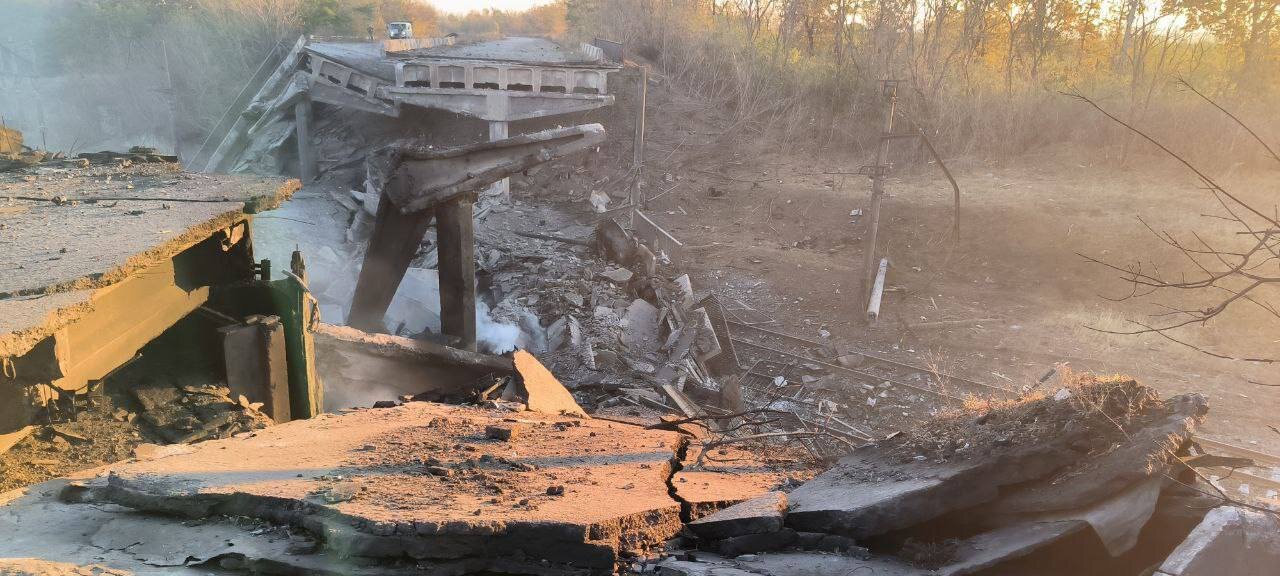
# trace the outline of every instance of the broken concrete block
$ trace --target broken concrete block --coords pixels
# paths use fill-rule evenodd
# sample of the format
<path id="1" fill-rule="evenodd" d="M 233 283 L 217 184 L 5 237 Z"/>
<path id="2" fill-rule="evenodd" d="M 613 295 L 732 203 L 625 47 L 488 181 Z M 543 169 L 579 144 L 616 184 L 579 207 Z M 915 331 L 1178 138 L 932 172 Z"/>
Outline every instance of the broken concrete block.
<path id="1" fill-rule="evenodd" d="M 517 424 L 508 425 L 505 424 L 501 425 L 490 425 L 485 428 L 486 438 L 495 439 L 503 441 L 509 441 L 517 437 L 520 433 L 521 427 Z"/>
<path id="2" fill-rule="evenodd" d="M 781 549 L 794 545 L 797 540 L 797 533 L 793 530 L 786 527 L 776 532 L 749 534 L 727 538 L 719 542 L 717 549 L 720 554 L 729 557 L 735 557 L 741 555 Z"/>
<path id="3" fill-rule="evenodd" d="M 632 279 L 634 275 L 631 271 L 625 268 L 617 267 L 611 267 L 600 273 L 601 276 L 617 284 L 624 284 Z"/>
<path id="4" fill-rule="evenodd" d="M 683 274 L 672 281 L 677 286 L 678 292 L 676 295 L 681 299 L 681 305 L 686 309 L 692 306 L 694 301 L 694 293 L 691 280 L 688 274 Z"/>
<path id="5" fill-rule="evenodd" d="M 1273 576 L 1280 563 L 1280 519 L 1273 515 L 1232 506 L 1223 506 L 1210 511 L 1203 520 L 1167 558 L 1156 574 L 1166 576 Z"/>
<path id="6" fill-rule="evenodd" d="M 710 540 L 716 540 L 749 534 L 775 532 L 782 529 L 787 509 L 787 496 L 781 492 L 771 492 L 729 507 L 694 521 L 687 526 L 700 537 Z"/>
<path id="7" fill-rule="evenodd" d="M 623 330 L 621 337 L 622 343 L 633 353 L 640 356 L 658 350 L 659 310 L 645 300 L 636 298 L 628 307 L 621 323 Z"/>
<path id="8" fill-rule="evenodd" d="M 722 348 L 711 319 L 707 311 L 703 308 L 698 308 L 690 312 L 686 325 L 686 329 L 697 329 L 693 349 L 698 360 L 704 362 L 716 356 L 722 352 Z"/>
<path id="9" fill-rule="evenodd" d="M 523 350 L 516 350 L 513 358 L 517 374 L 508 388 L 519 401 L 524 402 L 531 411 L 553 414 L 568 414 L 587 418 L 585 411 L 580 407 L 566 388 L 531 354 Z"/>

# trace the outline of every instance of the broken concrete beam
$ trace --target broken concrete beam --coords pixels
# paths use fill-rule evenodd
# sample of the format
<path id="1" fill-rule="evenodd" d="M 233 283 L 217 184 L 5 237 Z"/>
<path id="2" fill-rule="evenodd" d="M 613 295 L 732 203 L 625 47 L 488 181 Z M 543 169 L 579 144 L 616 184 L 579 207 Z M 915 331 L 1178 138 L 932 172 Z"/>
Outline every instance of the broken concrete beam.
<path id="1" fill-rule="evenodd" d="M 417 560 L 428 566 L 466 565 L 465 573 L 485 572 L 546 573 L 569 567 L 593 574 L 610 574 L 622 558 L 654 549 L 681 530 L 679 503 L 669 496 L 667 481 L 682 440 L 678 434 L 595 420 L 579 420 L 580 425 L 557 426 L 563 419 L 527 414 L 524 433 L 501 445 L 485 439 L 485 427 L 504 424 L 506 412 L 419 402 L 384 410 L 362 410 L 339 416 L 324 415 L 269 428 L 252 437 L 210 441 L 193 447 L 193 452 L 150 461 L 112 465 L 101 492 L 105 500 L 140 510 L 198 518 L 225 515 L 248 516 L 304 530 L 322 539 L 324 550 L 340 556 Z M 559 495 L 548 494 L 548 486 L 565 488 Z"/>
<path id="2" fill-rule="evenodd" d="M 11 432 L 0 434 L 0 455 L 6 452 L 12 447 L 28 437 L 34 429 L 34 426 L 28 425 Z"/>
<path id="3" fill-rule="evenodd" d="M 420 211 L 472 192 L 477 192 L 502 179 L 535 166 L 587 150 L 604 142 L 606 133 L 600 124 L 586 124 L 542 131 L 499 140 L 443 149 L 420 146 L 393 146 L 382 149 L 370 162 L 385 167 L 386 171 L 410 177 L 414 187 L 388 188 L 390 199 L 402 212 Z"/>
<path id="4" fill-rule="evenodd" d="M 718 540 L 743 535 L 776 532 L 782 529 L 787 509 L 787 498 L 783 492 L 771 492 L 729 507 L 691 522 L 688 526 L 699 537 L 710 540 Z"/>
<path id="5" fill-rule="evenodd" d="M 436 363 L 442 363 L 503 373 L 512 373 L 516 370 L 511 358 L 464 350 L 424 340 L 413 339 L 383 334 L 370 333 L 346 326 L 340 326 L 318 323 L 315 328 L 316 333 L 334 340 L 356 343 L 373 355 L 389 358 L 399 358 Z"/>
<path id="6" fill-rule="evenodd" d="M 435 396 L 468 399 L 469 395 L 479 391 L 479 379 L 486 374 L 514 374 L 514 363 L 508 358 L 467 351 L 427 341 L 382 334 L 367 333 L 354 328 L 317 323 L 313 332 L 317 372 L 324 375 L 326 411 L 370 404 L 375 401 L 405 395 L 431 394 Z"/>
<path id="7" fill-rule="evenodd" d="M 517 350 L 513 356 L 517 377 L 513 379 L 508 389 L 509 393 L 504 392 L 504 400 L 516 400 L 526 404 L 529 410 L 549 414 L 563 414 L 589 418 L 570 393 L 533 355 L 523 350 Z"/>
<path id="8" fill-rule="evenodd" d="M 954 510 L 995 500 L 1001 487 L 1042 477 L 1075 457 L 1065 441 L 1030 446 L 1015 447 L 987 460 L 937 463 L 916 461 L 902 463 L 870 455 L 853 455 L 845 457 L 832 469 L 797 489 L 789 495 L 793 505 L 786 524 L 798 530 L 843 534 L 859 539 L 911 526 Z"/>
<path id="9" fill-rule="evenodd" d="M 1232 506 L 1223 506 L 1210 511 L 1203 520 L 1169 556 L 1161 565 L 1154 576 L 1273 576 L 1280 565 L 1280 520 L 1275 515 Z"/>

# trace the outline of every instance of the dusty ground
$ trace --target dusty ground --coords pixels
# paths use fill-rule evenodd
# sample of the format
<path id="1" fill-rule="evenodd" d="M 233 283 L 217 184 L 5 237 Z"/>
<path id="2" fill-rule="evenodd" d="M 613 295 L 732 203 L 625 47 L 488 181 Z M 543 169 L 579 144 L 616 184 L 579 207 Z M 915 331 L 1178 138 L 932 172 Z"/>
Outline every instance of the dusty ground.
<path id="1" fill-rule="evenodd" d="M 1156 229 L 1187 235 L 1193 229 L 1223 235 L 1221 226 L 1198 215 L 1215 212 L 1216 204 L 1186 170 L 1161 157 L 1143 157 L 1128 169 L 1080 152 L 1057 151 L 1028 155 L 1006 163 L 948 159 L 962 189 L 961 240 L 952 242 L 952 189 L 934 165 L 901 169 L 888 181 L 880 250 L 893 261 L 881 324 L 868 328 L 857 305 L 866 218 L 851 217 L 851 211 L 869 209 L 869 181 L 863 176 L 829 174 L 853 171 L 871 160 L 870 151 L 816 152 L 789 146 L 778 149 L 769 137 L 738 127 L 720 110 L 663 86 L 651 87 L 647 176 L 650 180 L 651 215 L 690 247 L 685 265 L 698 289 L 713 289 L 740 299 L 777 320 L 770 327 L 815 339 L 825 326 L 836 343 L 862 346 L 922 365 L 934 365 L 965 377 L 1013 389 L 1029 386 L 1061 362 L 1073 370 L 1128 374 L 1168 395 L 1198 390 L 1210 397 L 1211 411 L 1203 430 L 1208 437 L 1272 452 L 1280 451 L 1280 435 L 1267 427 L 1279 424 L 1270 408 L 1280 399 L 1280 389 L 1249 382 L 1280 383 L 1269 366 L 1216 359 L 1153 335 L 1118 336 L 1089 329 L 1126 330 L 1126 318 L 1145 319 L 1157 309 L 1109 301 L 1130 291 L 1114 272 L 1086 261 L 1080 253 L 1125 264 L 1140 258 L 1175 273 L 1188 267 L 1136 219 L 1140 216 Z M 1179 336 L 1230 354 L 1275 356 L 1280 324 L 1260 309 L 1239 306 L 1207 326 L 1183 330 Z M 1276 173 L 1238 173 L 1228 170 L 1215 173 L 1228 188 L 1255 199 L 1274 187 Z M 582 181 L 562 183 L 556 196 L 585 223 L 593 220 Z M 598 177 L 628 164 L 629 142 L 592 172 Z M 998 318 L 945 328 L 910 328 L 911 323 Z"/>
<path id="2" fill-rule="evenodd" d="M 117 403 L 123 403 L 119 396 L 100 396 L 91 406 L 81 403 L 74 417 L 68 413 L 62 422 L 49 426 L 36 426 L 31 435 L 0 456 L 0 493 L 64 475 L 76 471 L 129 458 L 139 443 L 159 440 L 143 437 L 144 432 L 131 422 L 127 410 L 115 408 Z"/>

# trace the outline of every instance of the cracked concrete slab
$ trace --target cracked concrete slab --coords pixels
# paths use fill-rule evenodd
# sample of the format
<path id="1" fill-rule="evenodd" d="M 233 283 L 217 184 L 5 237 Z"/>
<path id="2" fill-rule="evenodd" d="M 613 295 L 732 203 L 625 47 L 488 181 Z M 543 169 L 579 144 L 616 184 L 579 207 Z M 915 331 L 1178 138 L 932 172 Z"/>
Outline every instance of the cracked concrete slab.
<path id="1" fill-rule="evenodd" d="M 246 516 L 306 530 L 323 542 L 323 549 L 337 555 L 466 564 L 474 569 L 526 570 L 533 565 L 607 573 L 625 556 L 644 554 L 681 530 L 680 505 L 668 495 L 667 481 L 682 440 L 679 435 L 611 422 L 421 403 L 287 423 L 245 437 L 201 443 L 190 454 L 113 466 L 100 494 L 106 501 L 145 511 L 202 519 L 217 515 Z M 511 421 L 522 425 L 523 433 L 507 441 L 487 438 L 485 427 Z"/>
<path id="2" fill-rule="evenodd" d="M 749 534 L 772 533 L 782 529 L 787 507 L 787 498 L 783 492 L 770 492 L 719 511 L 689 523 L 689 528 L 700 537 L 714 540 Z"/>
<path id="3" fill-rule="evenodd" d="M 149 515 L 119 505 L 70 503 L 58 498 L 73 481 L 57 479 L 5 494 L 9 499 L 0 509 L 0 574 L 79 575 L 114 575 L 157 576 L 188 573 L 207 574 L 212 568 L 238 567 L 265 573 L 306 574 L 313 576 L 376 576 L 417 573 L 398 568 L 360 566 L 321 549 L 298 554 L 296 537 L 285 527 L 273 528 L 261 523 L 245 523 L 218 516 L 194 521 L 182 518 Z"/>
<path id="4" fill-rule="evenodd" d="M 793 486 L 811 478 L 814 474 L 813 469 L 805 465 L 800 454 L 780 452 L 770 459 L 741 447 L 727 446 L 717 448 L 716 453 L 704 459 L 701 465 L 696 465 L 702 447 L 691 445 L 684 460 L 685 466 L 674 474 L 672 483 L 676 497 L 686 505 L 688 520 L 694 520 L 736 504 L 788 486 Z"/>

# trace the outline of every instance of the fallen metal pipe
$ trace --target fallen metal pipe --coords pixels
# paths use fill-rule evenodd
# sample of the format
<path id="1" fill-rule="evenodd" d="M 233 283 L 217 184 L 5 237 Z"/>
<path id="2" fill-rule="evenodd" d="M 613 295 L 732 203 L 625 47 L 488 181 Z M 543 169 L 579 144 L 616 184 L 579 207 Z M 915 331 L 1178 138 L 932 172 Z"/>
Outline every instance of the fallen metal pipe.
<path id="1" fill-rule="evenodd" d="M 870 296 L 867 312 L 870 323 L 875 323 L 878 318 L 883 295 L 885 280 L 889 263 L 887 258 L 882 258 L 874 282 Z"/>

